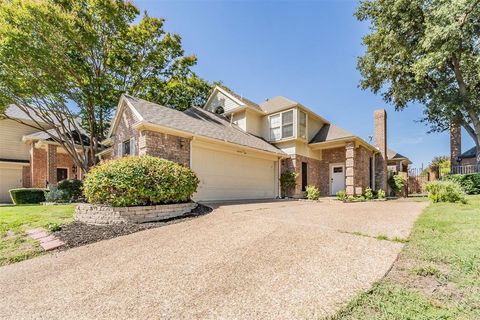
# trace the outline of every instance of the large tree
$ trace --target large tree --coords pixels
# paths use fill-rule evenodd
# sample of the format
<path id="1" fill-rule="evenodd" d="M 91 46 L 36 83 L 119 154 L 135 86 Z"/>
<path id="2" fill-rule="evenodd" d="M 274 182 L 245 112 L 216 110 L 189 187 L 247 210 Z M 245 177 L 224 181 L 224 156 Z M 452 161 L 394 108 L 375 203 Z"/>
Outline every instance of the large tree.
<path id="1" fill-rule="evenodd" d="M 385 101 L 394 105 L 397 110 L 401 110 L 413 101 L 424 105 L 424 120 L 430 124 L 432 131 L 446 131 L 452 124 L 462 126 L 473 139 L 477 147 L 477 159 L 480 159 L 480 56 L 479 52 L 480 30 L 480 0 L 362 0 L 356 14 L 358 20 L 370 22 L 370 33 L 363 38 L 363 43 L 366 47 L 366 53 L 358 60 L 358 68 L 362 74 L 361 87 L 377 93 L 381 92 Z"/>
<path id="2" fill-rule="evenodd" d="M 10 104 L 14 104 L 28 115 L 29 121 L 15 120 L 47 133 L 51 139 L 66 149 L 77 166 L 85 171 L 95 163 L 100 141 L 104 138 L 112 115 L 121 94 L 126 93 L 182 110 L 196 104 L 204 103 L 211 88 L 209 83 L 195 75 L 191 69 L 197 61 L 195 56 L 185 56 L 180 36 L 165 32 L 163 19 L 142 15 L 130 1 L 110 0 L 0 0 L 0 114 L 8 118 L 5 108 Z M 79 139 L 80 132 L 88 138 Z"/>

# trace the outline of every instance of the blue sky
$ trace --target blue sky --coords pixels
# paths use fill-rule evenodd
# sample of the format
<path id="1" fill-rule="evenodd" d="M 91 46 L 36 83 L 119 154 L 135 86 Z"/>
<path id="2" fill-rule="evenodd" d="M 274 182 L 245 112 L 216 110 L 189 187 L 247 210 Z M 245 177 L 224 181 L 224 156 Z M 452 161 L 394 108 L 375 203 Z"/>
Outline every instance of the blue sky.
<path id="1" fill-rule="evenodd" d="M 278 95 L 282 95 L 302 103 L 333 123 L 366 139 L 373 134 L 373 110 L 384 107 L 388 114 L 388 141 L 389 147 L 409 157 L 416 166 L 427 165 L 434 155 L 449 155 L 449 136 L 445 133 L 427 134 L 428 127 L 418 121 L 422 116 L 422 105 L 413 105 L 401 112 L 396 112 L 393 107 L 384 103 L 380 97 L 358 88 L 360 76 L 356 68 L 357 57 L 362 54 L 361 37 L 368 32 L 368 24 L 358 21 L 352 16 L 359 1 L 262 1 L 172 1 L 136 0 L 135 4 L 142 10 L 147 10 L 149 15 L 166 18 L 165 30 L 181 34 L 186 54 L 194 54 L 199 58 L 195 70 L 200 76 L 211 81 L 219 80 L 238 93 L 256 102 Z M 474 145 L 472 141 L 464 132 L 463 137 L 463 150 Z"/>

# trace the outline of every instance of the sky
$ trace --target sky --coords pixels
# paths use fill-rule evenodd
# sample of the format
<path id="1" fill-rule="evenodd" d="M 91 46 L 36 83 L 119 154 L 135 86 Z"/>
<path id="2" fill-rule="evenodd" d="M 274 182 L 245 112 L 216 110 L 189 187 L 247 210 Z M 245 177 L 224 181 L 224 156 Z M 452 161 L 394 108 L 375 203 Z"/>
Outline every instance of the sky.
<path id="1" fill-rule="evenodd" d="M 373 136 L 373 110 L 381 108 L 386 109 L 388 121 L 387 129 L 388 133 L 387 139 L 388 147 L 410 158 L 414 167 L 426 166 L 434 156 L 449 154 L 449 137 L 447 133 L 428 133 L 428 126 L 418 121 L 422 118 L 422 105 L 412 105 L 400 112 L 384 102 L 381 97 L 358 87 L 361 76 L 356 68 L 357 58 L 365 51 L 360 39 L 369 31 L 368 23 L 357 21 L 353 14 L 358 4 L 356 0 L 301 1 L 173 1 L 134 0 L 135 5 L 152 16 L 165 18 L 165 31 L 181 35 L 186 55 L 195 54 L 199 60 L 194 70 L 199 76 L 210 81 L 220 81 L 239 94 L 259 103 L 268 98 L 281 95 L 299 102 L 335 124 L 369 141 L 369 136 Z M 462 143 L 463 152 L 473 145 L 473 141 L 463 132 Z"/>

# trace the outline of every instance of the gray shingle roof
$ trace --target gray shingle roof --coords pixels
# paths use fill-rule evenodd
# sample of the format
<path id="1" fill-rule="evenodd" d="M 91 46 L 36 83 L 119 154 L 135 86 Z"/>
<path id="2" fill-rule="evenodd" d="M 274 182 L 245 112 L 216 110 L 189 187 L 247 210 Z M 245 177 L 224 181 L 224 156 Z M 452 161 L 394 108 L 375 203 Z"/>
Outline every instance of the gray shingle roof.
<path id="1" fill-rule="evenodd" d="M 324 124 L 320 129 L 314 137 L 309 143 L 317 143 L 340 139 L 350 137 L 354 137 L 355 135 L 354 134 L 339 127 L 331 124 Z"/>
<path id="2" fill-rule="evenodd" d="M 5 111 L 5 115 L 11 118 L 22 120 L 31 121 L 33 120 L 23 111 L 16 105 L 12 104 L 10 104 Z M 37 116 L 33 116 L 35 120 L 43 123 L 43 121 L 38 117 Z"/>
<path id="3" fill-rule="evenodd" d="M 461 159 L 468 158 L 475 158 L 476 156 L 476 148 L 475 146 L 464 152 L 459 156 Z"/>
<path id="4" fill-rule="evenodd" d="M 223 117 L 197 107 L 193 107 L 183 112 L 156 104 L 145 100 L 126 95 L 123 95 L 131 105 L 142 117 L 147 122 L 197 135 L 228 142 L 256 149 L 270 152 L 285 156 L 286 154 L 276 147 L 264 140 L 251 134 L 245 132 L 237 126 L 232 124 Z"/>
<path id="5" fill-rule="evenodd" d="M 299 103 L 297 102 L 282 96 L 277 96 L 272 98 L 271 98 L 260 104 L 260 108 L 267 114 L 271 113 L 291 107 L 298 105 Z"/>
<path id="6" fill-rule="evenodd" d="M 262 111 L 258 104 L 240 95 L 228 88 L 224 86 L 218 86 L 221 88 L 226 91 L 233 96 L 244 103 L 244 104 L 259 110 L 260 111 Z"/>

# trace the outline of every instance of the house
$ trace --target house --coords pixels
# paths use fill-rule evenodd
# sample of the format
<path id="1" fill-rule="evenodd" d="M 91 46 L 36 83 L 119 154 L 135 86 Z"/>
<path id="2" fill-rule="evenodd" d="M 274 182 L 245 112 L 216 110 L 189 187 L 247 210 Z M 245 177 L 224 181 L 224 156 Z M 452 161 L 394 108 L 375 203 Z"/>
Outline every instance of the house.
<path id="1" fill-rule="evenodd" d="M 106 143 L 112 146 L 99 155 L 105 159 L 131 155 L 154 155 L 189 166 L 198 176 L 200 180 L 198 191 L 195 195 L 195 200 L 224 200 L 273 198 L 281 196 L 279 176 L 288 169 L 298 174 L 295 188 L 287 196 L 304 197 L 306 185 L 314 185 L 318 187 L 322 195 L 333 195 L 341 189 L 352 195 L 359 195 L 368 187 L 387 190 L 387 166 L 392 164 L 405 171 L 410 161 L 392 150 L 389 160 L 387 145 L 387 116 L 385 110 L 376 110 L 374 116 L 374 145 L 370 144 L 358 136 L 335 125 L 298 102 L 279 96 L 258 104 L 225 88 L 216 86 L 203 108 L 194 107 L 182 112 L 127 95 L 121 97 Z"/>
<path id="2" fill-rule="evenodd" d="M 477 150 L 476 146 L 473 147 L 462 153 L 462 147 L 461 149 L 462 141 L 462 137 L 461 128 L 457 125 L 452 125 L 450 128 L 450 157 L 452 169 L 452 173 L 469 173 L 476 172 L 480 171 L 480 169 L 477 163 Z"/>
<path id="3" fill-rule="evenodd" d="M 387 170 L 391 172 L 408 172 L 408 166 L 413 163 L 406 157 L 402 155 L 391 149 L 387 149 Z"/>
<path id="4" fill-rule="evenodd" d="M 10 202 L 11 201 L 8 191 L 13 188 L 24 187 L 34 187 L 45 188 L 49 183 L 54 185 L 59 181 L 69 178 L 81 178 L 80 172 L 73 163 L 67 152 L 56 143 L 52 141 L 48 135 L 30 126 L 36 125 L 25 113 L 15 106 L 11 105 L 6 109 L 6 114 L 10 119 L 0 119 L 0 203 Z M 47 124 L 39 122 L 41 125 L 48 129 Z M 13 119 L 18 119 L 26 124 L 21 124 Z"/>

